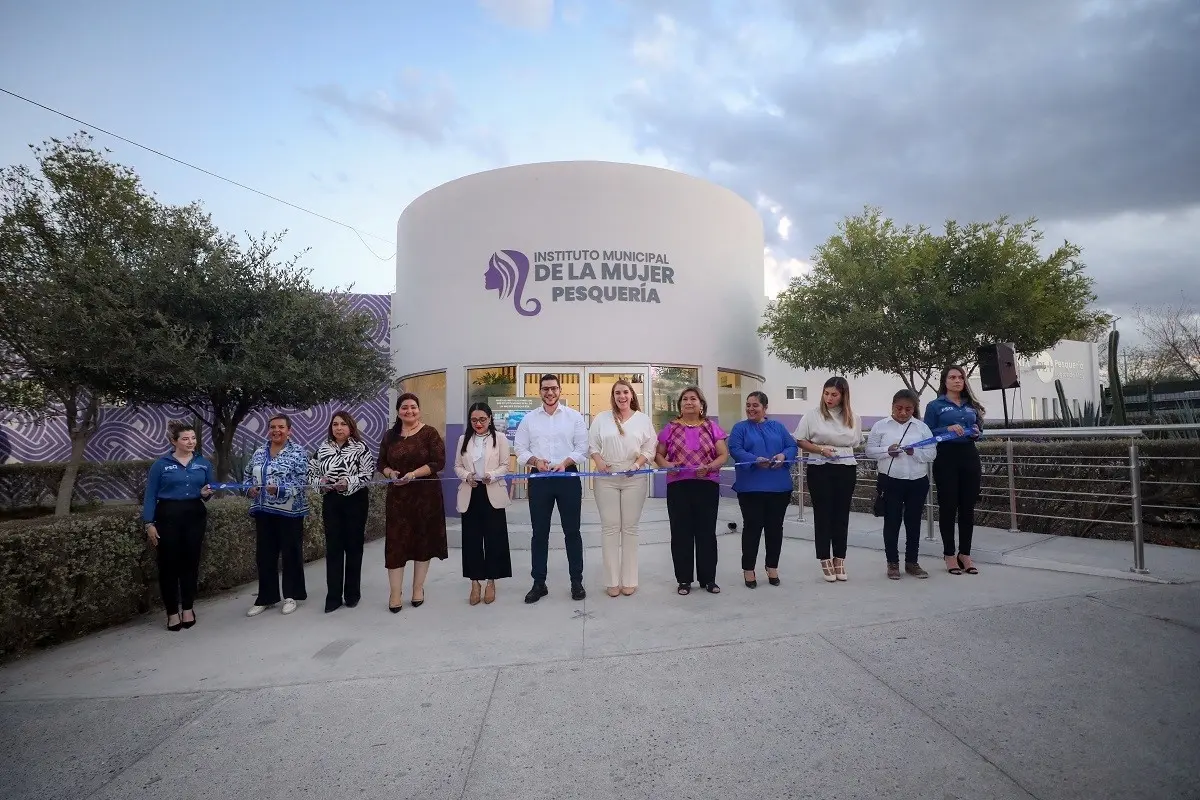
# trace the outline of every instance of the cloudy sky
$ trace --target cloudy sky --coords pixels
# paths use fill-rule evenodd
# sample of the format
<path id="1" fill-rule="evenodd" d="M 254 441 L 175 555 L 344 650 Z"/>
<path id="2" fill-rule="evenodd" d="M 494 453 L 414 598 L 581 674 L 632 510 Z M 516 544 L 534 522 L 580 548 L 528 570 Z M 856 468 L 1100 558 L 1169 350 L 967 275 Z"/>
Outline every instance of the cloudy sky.
<path id="1" fill-rule="evenodd" d="M 115 3 L 25 1 L 0 10 L 0 87 L 358 229 L 354 232 L 99 134 L 116 159 L 135 166 L 151 189 L 167 202 L 203 201 L 221 226 L 234 231 L 289 230 L 288 249 L 311 248 L 304 259 L 321 285 L 376 292 L 392 291 L 395 219 L 415 196 L 455 177 L 506 164 L 565 159 L 629 161 L 679 169 L 727 185 L 761 208 L 769 245 L 764 262 L 768 292 L 779 289 L 842 218 L 871 203 L 898 220 L 939 227 L 944 219 L 1039 218 L 1051 247 L 1065 237 L 1082 245 L 1102 305 L 1122 314 L 1133 304 L 1200 299 L 1200 5 L 1193 0 L 526 0 L 363 0 L 339 4 L 274 0 L 181 4 L 131 0 Z M 0 163 L 28 160 L 26 144 L 69 134 L 82 126 L 0 94 Z"/>

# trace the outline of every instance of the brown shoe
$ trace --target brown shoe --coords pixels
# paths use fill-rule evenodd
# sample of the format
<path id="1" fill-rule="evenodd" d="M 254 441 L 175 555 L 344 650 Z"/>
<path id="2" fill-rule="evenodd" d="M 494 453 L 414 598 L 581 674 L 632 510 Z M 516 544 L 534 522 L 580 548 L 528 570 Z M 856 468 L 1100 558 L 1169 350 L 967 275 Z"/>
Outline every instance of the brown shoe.
<path id="1" fill-rule="evenodd" d="M 901 574 L 898 563 L 888 563 L 887 568 L 887 577 L 891 580 L 898 580 L 901 578 Z"/>
<path id="2" fill-rule="evenodd" d="M 915 577 L 924 579 L 929 577 L 929 574 L 917 563 L 905 563 L 905 572 L 910 575 Z"/>
<path id="3" fill-rule="evenodd" d="M 476 581 L 472 581 L 471 585 L 471 589 L 469 597 L 469 604 L 473 606 L 479 604 L 481 600 L 481 590 L 480 583 Z"/>
<path id="4" fill-rule="evenodd" d="M 485 588 L 483 596 L 483 602 L 486 604 L 490 604 L 494 602 L 496 598 L 496 586 L 494 580 L 489 580 Z"/>

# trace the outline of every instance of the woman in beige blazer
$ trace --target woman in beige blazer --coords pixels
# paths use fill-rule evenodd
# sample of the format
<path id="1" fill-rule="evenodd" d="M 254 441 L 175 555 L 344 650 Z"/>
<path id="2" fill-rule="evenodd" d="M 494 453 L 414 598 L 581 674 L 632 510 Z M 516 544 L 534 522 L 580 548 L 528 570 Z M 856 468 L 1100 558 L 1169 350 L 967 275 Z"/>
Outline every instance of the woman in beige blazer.
<path id="1" fill-rule="evenodd" d="M 505 507 L 509 506 L 510 500 L 504 476 L 508 471 L 510 448 L 506 437 L 497 434 L 491 409 L 483 402 L 471 404 L 468 414 L 469 431 L 460 437 L 454 466 L 455 472 L 462 481 L 458 489 L 457 508 L 461 516 L 463 573 L 472 582 L 469 600 L 470 605 L 494 602 L 496 594 L 495 580 L 512 576 Z M 485 580 L 487 589 L 480 589 Z"/>

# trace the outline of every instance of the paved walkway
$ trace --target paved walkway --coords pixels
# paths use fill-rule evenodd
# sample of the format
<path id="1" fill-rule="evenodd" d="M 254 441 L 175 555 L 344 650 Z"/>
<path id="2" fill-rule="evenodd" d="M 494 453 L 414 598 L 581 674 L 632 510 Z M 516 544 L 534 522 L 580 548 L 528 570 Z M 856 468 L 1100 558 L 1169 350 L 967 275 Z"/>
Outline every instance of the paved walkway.
<path id="1" fill-rule="evenodd" d="M 312 598 L 289 618 L 273 612 L 246 620 L 252 586 L 197 605 L 199 624 L 189 632 L 167 633 L 158 614 L 0 667 L 0 796 L 7 798 L 742 798 L 1200 798 L 1200 672 L 1200 554 L 1147 548 L 1154 583 L 1128 574 L 1132 546 L 981 530 L 978 537 L 979 576 L 951 576 L 937 569 L 937 547 L 929 542 L 931 580 L 885 580 L 877 519 L 855 516 L 847 584 L 821 582 L 803 524 L 791 523 L 781 565 L 783 586 L 741 586 L 738 535 L 720 537 L 722 595 L 675 596 L 662 502 L 650 501 L 644 519 L 641 589 L 634 597 L 611 599 L 602 593 L 595 509 L 585 506 L 589 598 L 570 601 L 561 547 L 551 552 L 551 595 L 532 607 L 521 603 L 530 567 L 524 506 L 511 511 L 515 578 L 502 583 L 496 605 L 468 607 L 458 554 L 432 568 L 424 607 L 388 614 L 381 542 L 368 545 L 364 604 L 322 615 L 323 563 L 306 570 Z M 736 504 L 722 505 L 723 520 L 737 522 Z"/>

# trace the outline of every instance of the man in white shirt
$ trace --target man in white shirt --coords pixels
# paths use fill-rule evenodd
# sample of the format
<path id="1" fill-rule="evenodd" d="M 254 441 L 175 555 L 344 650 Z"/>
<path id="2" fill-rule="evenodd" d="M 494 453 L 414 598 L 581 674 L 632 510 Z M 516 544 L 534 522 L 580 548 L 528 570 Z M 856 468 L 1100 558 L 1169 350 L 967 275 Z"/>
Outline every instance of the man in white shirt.
<path id="1" fill-rule="evenodd" d="M 549 593 L 546 586 L 549 536 L 553 510 L 556 502 L 564 535 L 570 575 L 572 600 L 579 601 L 586 597 L 583 581 L 583 547 L 580 527 L 582 496 L 582 485 L 579 477 L 560 475 L 529 479 L 528 484 L 528 503 L 533 531 L 531 549 L 533 586 L 525 598 L 525 603 L 535 603 Z M 542 406 L 523 416 L 515 436 L 515 447 L 519 462 L 528 465 L 531 473 L 550 472 L 557 473 L 576 472 L 585 461 L 588 448 L 588 430 L 582 414 L 559 403 L 561 388 L 557 375 L 542 375 L 539 384 Z"/>

